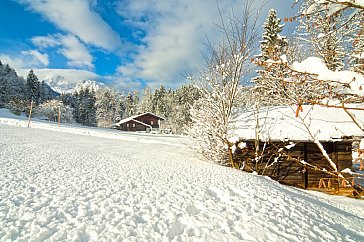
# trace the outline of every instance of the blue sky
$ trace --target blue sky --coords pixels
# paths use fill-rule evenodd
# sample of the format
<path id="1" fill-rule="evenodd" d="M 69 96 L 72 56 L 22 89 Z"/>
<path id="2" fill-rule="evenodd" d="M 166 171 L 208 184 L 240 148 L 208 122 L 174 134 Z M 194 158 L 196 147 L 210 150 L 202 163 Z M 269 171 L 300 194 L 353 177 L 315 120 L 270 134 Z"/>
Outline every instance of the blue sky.
<path id="1" fill-rule="evenodd" d="M 205 35 L 214 40 L 219 38 L 218 30 L 215 25 L 218 21 L 217 15 L 216 0 L 74 0 L 0 0 L 0 60 L 11 65 L 21 74 L 26 73 L 31 67 L 40 78 L 57 73 L 68 79 L 92 79 L 108 83 L 112 83 L 118 87 L 125 90 L 143 87 L 147 85 L 153 88 L 162 84 L 172 88 L 180 86 L 185 80 L 182 75 L 184 71 L 202 64 L 203 59 L 201 55 L 206 42 Z M 291 9 L 292 0 L 268 0 L 262 18 L 266 18 L 266 13 L 272 6 L 276 9 L 279 17 L 293 16 L 296 10 Z M 245 0 L 220 0 L 219 4 L 222 14 L 226 15 L 232 8 L 237 9 Z M 256 0 L 253 5 L 258 6 L 264 0 Z"/>

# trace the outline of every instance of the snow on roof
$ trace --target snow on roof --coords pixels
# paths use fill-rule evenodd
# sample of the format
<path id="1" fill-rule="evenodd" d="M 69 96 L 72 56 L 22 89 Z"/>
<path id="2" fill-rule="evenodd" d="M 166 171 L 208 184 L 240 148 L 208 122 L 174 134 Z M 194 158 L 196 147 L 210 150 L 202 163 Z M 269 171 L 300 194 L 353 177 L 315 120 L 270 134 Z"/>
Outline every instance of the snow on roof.
<path id="1" fill-rule="evenodd" d="M 299 113 L 299 117 L 296 117 L 296 112 L 297 106 L 285 106 L 263 107 L 258 113 L 251 109 L 245 109 L 238 110 L 229 127 L 228 139 L 236 137 L 240 139 L 250 140 L 255 139 L 257 130 L 260 140 L 281 140 L 304 141 L 312 141 L 316 140 L 325 141 L 331 141 L 341 139 L 348 136 L 354 136 L 363 137 L 364 133 L 352 120 L 346 112 L 340 108 L 330 108 L 318 106 L 302 105 L 303 110 Z M 356 118 L 360 125 L 364 125 L 364 118 L 363 111 L 354 110 L 350 111 Z M 259 121 L 257 125 L 257 120 Z"/>
<path id="2" fill-rule="evenodd" d="M 339 83 L 344 84 L 344 83 L 349 85 L 350 89 L 345 91 L 354 94 L 360 95 L 364 95 L 364 76 L 358 73 L 351 71 L 333 71 L 329 70 L 323 60 L 319 58 L 315 57 L 308 57 L 307 59 L 301 62 L 294 62 L 291 67 L 293 69 L 297 71 L 309 73 L 316 74 L 319 80 L 330 81 L 330 85 L 335 86 L 339 85 Z"/>
<path id="3" fill-rule="evenodd" d="M 118 123 L 116 124 L 119 126 L 122 124 L 126 123 L 130 121 L 133 121 L 143 125 L 151 128 L 152 126 L 148 124 L 142 122 L 135 119 L 126 118 L 124 122 L 121 122 L 121 121 Z"/>
<path id="4" fill-rule="evenodd" d="M 133 120 L 144 125 L 149 126 L 151 125 L 149 125 L 144 123 L 137 120 L 134 120 L 137 118 L 141 116 L 143 116 L 147 114 L 149 114 L 158 118 L 159 119 L 163 120 L 165 119 L 161 117 L 149 112 L 145 112 L 145 113 L 132 116 L 121 120 L 118 123 L 114 124 L 118 126 L 120 125 L 130 121 Z"/>

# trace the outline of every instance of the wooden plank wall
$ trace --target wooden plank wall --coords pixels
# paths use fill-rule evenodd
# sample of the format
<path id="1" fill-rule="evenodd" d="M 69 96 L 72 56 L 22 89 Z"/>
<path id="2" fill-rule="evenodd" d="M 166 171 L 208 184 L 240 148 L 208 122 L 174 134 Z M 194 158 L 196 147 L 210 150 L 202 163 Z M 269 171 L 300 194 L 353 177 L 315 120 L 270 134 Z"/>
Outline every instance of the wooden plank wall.
<path id="1" fill-rule="evenodd" d="M 304 188 L 311 187 L 317 187 L 321 178 L 330 178 L 331 175 L 308 168 L 303 167 L 297 160 L 305 160 L 311 164 L 325 169 L 329 171 L 333 170 L 329 163 L 315 144 L 311 142 L 305 142 L 297 143 L 295 146 L 288 150 L 286 149 L 284 153 L 288 155 L 281 156 L 273 165 L 269 166 L 279 154 L 278 150 L 288 144 L 284 142 L 272 142 L 265 144 L 262 141 L 259 145 L 259 150 L 262 151 L 265 145 L 265 153 L 258 153 L 263 157 L 259 163 L 255 163 L 255 150 L 254 141 L 245 141 L 247 144 L 247 148 L 242 150 L 237 150 L 234 155 L 234 161 L 244 166 L 244 170 L 249 172 L 256 171 L 260 174 L 269 176 L 273 179 L 285 184 L 292 185 Z M 338 142 L 324 142 L 323 145 L 325 149 L 340 171 L 346 168 L 352 168 L 351 146 L 353 142 L 349 141 L 342 141 Z"/>

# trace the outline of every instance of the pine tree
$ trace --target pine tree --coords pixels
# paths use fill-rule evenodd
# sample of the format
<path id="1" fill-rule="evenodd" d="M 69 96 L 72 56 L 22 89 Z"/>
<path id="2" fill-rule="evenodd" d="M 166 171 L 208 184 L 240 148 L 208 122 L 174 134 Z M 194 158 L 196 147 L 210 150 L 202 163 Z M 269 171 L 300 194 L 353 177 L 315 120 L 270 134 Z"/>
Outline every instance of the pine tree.
<path id="1" fill-rule="evenodd" d="M 7 78 L 6 77 L 10 68 L 9 67 L 8 65 L 5 65 L 9 68 L 5 68 L 5 67 L 1 62 L 0 69 L 0 107 L 5 107 L 9 100 L 9 83 Z"/>
<path id="2" fill-rule="evenodd" d="M 39 84 L 37 76 L 34 74 L 33 70 L 30 70 L 27 77 L 26 81 L 27 85 L 27 90 L 29 99 L 33 101 L 38 104 L 39 102 Z"/>
<path id="3" fill-rule="evenodd" d="M 76 92 L 74 93 L 65 93 L 61 94 L 60 99 L 66 106 L 69 106 L 72 111 L 72 118 L 77 122 L 79 122 L 78 117 L 78 112 L 79 108 L 78 101 L 78 93 Z"/>
<path id="4" fill-rule="evenodd" d="M 86 89 L 80 88 L 82 89 L 78 91 L 77 99 L 78 107 L 78 116 L 76 121 L 81 124 L 83 125 L 90 126 L 96 126 L 96 111 L 95 104 L 96 100 L 94 91 L 88 87 L 84 88 Z"/>
<path id="5" fill-rule="evenodd" d="M 122 120 L 120 119 L 125 118 L 125 98 L 124 94 L 120 93 L 116 93 L 115 96 L 115 100 L 116 114 L 115 121 Z"/>
<path id="6" fill-rule="evenodd" d="M 41 104 L 42 103 L 49 99 L 48 95 L 47 94 L 46 84 L 45 83 L 43 79 L 40 84 L 39 95 L 39 99 Z"/>
<path id="7" fill-rule="evenodd" d="M 156 115 L 160 115 L 163 116 L 166 112 L 165 98 L 166 92 L 165 88 L 162 84 L 158 89 L 156 89 L 153 95 L 152 104 L 152 110 Z"/>
<path id="8" fill-rule="evenodd" d="M 143 91 L 143 93 L 141 99 L 141 100 L 138 105 L 137 110 L 138 113 L 152 112 L 152 96 L 151 91 L 149 87 L 146 87 Z"/>
<path id="9" fill-rule="evenodd" d="M 131 117 L 132 116 L 136 114 L 136 112 L 134 102 L 134 98 L 132 94 L 133 93 L 128 93 L 128 94 L 125 99 L 124 105 L 125 111 L 124 109 L 124 114 L 123 118 Z"/>
<path id="10" fill-rule="evenodd" d="M 262 69 L 258 71 L 259 76 L 254 79 L 255 84 L 254 93 L 259 101 L 266 105 L 282 104 L 282 103 L 287 102 L 285 96 L 285 88 L 282 84 L 281 79 L 285 78 L 285 67 L 283 63 L 281 63 L 281 56 L 285 55 L 288 44 L 285 37 L 281 36 L 280 34 L 284 26 L 281 22 L 281 18 L 277 18 L 275 9 L 271 9 L 265 22 L 263 25 L 265 31 L 262 36 L 261 47 L 261 54 L 257 56 L 256 62 Z"/>
<path id="11" fill-rule="evenodd" d="M 173 131 L 171 132 L 181 134 L 184 130 L 192 122 L 191 117 L 190 110 L 193 105 L 199 97 L 198 91 L 194 86 L 190 85 L 184 85 L 180 88 L 176 89 L 174 93 L 173 98 L 168 104 L 171 108 L 168 115 L 169 127 Z"/>
<path id="12" fill-rule="evenodd" d="M 95 93 L 93 89 L 86 88 L 85 95 L 84 99 L 85 99 L 86 115 L 86 121 L 85 125 L 90 126 L 96 126 L 96 109 L 95 104 L 96 100 Z"/>
<path id="13" fill-rule="evenodd" d="M 23 78 L 18 76 L 14 69 L 11 68 L 8 64 L 4 65 L 1 62 L 0 69 L 0 107 L 7 107 L 12 109 L 14 103 L 20 104 L 15 109 L 22 111 L 23 107 L 23 101 L 25 97 L 27 97 L 25 89 L 25 82 Z"/>
<path id="14" fill-rule="evenodd" d="M 270 59 L 274 61 L 279 61 L 281 56 L 281 55 L 285 54 L 285 49 L 288 44 L 287 43 L 285 38 L 279 34 L 283 31 L 284 24 L 281 24 L 281 19 L 277 17 L 275 9 L 271 9 L 268 14 L 267 21 L 262 25 L 266 32 L 262 34 L 261 49 L 261 54 L 260 59 L 266 61 Z"/>
<path id="15" fill-rule="evenodd" d="M 110 89 L 106 88 L 103 88 L 96 91 L 96 101 L 95 105 L 96 109 L 96 114 L 97 126 L 102 127 L 110 127 L 113 123 L 115 120 L 116 107 L 115 100 L 115 95 Z"/>

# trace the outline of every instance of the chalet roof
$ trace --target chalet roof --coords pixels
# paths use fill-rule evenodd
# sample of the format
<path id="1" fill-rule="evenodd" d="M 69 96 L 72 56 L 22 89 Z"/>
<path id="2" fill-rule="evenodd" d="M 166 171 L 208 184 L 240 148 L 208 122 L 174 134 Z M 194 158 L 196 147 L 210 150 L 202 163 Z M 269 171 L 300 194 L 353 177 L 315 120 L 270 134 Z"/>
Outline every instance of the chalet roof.
<path id="1" fill-rule="evenodd" d="M 296 117 L 297 106 L 285 106 L 263 107 L 258 113 L 251 109 L 241 109 L 237 111 L 229 128 L 229 133 L 228 138 L 250 140 L 254 140 L 256 136 L 255 130 L 259 130 L 259 136 L 260 140 L 280 140 L 303 141 L 312 141 L 316 140 L 325 141 L 335 141 L 349 137 L 363 137 L 364 133 L 353 121 L 347 113 L 342 108 L 330 108 L 318 106 L 303 105 L 298 117 Z M 364 112 L 357 110 L 350 110 L 362 128 L 364 123 Z M 259 121 L 257 127 L 257 120 Z"/>
<path id="2" fill-rule="evenodd" d="M 136 120 L 136 118 L 143 116 L 148 114 L 153 116 L 161 120 L 163 120 L 165 119 L 154 114 L 149 112 L 145 112 L 145 113 L 132 116 L 121 120 L 115 124 L 115 125 L 119 126 L 123 124 L 133 120 L 134 121 L 149 127 L 151 126 L 140 121 Z"/>

